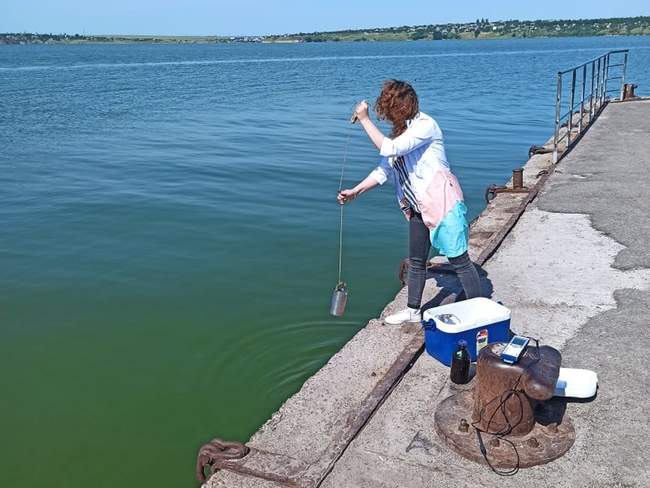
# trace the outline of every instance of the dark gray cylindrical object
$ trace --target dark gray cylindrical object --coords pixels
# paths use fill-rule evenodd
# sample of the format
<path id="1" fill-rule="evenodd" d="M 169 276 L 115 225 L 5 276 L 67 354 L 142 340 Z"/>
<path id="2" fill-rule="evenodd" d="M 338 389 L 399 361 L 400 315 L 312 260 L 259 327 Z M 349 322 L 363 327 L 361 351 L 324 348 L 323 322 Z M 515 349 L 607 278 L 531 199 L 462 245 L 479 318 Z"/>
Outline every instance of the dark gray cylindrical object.
<path id="1" fill-rule="evenodd" d="M 330 312 L 331 316 L 340 317 L 344 315 L 348 295 L 346 283 L 339 283 L 334 290 L 332 295 L 330 308 Z"/>
<path id="2" fill-rule="evenodd" d="M 518 168 L 513 170 L 512 174 L 513 184 L 513 188 L 516 189 L 523 189 L 524 185 L 523 184 L 523 168 Z"/>

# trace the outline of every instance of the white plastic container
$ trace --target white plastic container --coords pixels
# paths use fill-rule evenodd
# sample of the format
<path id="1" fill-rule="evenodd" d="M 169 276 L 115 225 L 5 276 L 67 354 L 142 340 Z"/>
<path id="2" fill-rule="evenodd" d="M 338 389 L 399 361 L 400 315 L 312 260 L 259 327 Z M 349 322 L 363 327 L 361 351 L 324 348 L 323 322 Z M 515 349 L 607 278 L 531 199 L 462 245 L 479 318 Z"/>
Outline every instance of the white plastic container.
<path id="1" fill-rule="evenodd" d="M 423 324 L 425 332 L 425 343 L 427 352 L 444 364 L 449 366 L 459 340 L 464 339 L 468 344 L 467 349 L 472 361 L 476 361 L 477 355 L 481 348 L 488 344 L 496 342 L 508 342 L 511 312 L 508 308 L 487 298 L 481 297 L 428 309 L 423 314 Z"/>
<path id="2" fill-rule="evenodd" d="M 577 398 L 585 399 L 593 397 L 596 393 L 598 385 L 598 381 L 597 374 L 593 371 L 582 369 L 560 368 L 559 376 L 555 388 L 554 396 Z"/>

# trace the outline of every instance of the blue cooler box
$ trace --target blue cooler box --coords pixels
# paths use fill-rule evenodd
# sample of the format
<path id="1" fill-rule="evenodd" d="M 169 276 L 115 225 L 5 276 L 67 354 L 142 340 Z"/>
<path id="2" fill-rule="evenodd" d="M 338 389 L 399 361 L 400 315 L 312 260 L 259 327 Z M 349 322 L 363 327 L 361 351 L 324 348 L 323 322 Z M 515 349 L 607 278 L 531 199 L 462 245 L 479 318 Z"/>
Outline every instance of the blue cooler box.
<path id="1" fill-rule="evenodd" d="M 447 366 L 451 366 L 452 354 L 456 351 L 458 341 L 464 339 L 468 345 L 467 349 L 472 361 L 476 361 L 477 355 L 481 348 L 488 344 L 496 342 L 509 342 L 511 311 L 504 306 L 487 298 L 480 297 L 425 310 L 423 314 L 423 325 L 425 333 L 426 352 Z"/>

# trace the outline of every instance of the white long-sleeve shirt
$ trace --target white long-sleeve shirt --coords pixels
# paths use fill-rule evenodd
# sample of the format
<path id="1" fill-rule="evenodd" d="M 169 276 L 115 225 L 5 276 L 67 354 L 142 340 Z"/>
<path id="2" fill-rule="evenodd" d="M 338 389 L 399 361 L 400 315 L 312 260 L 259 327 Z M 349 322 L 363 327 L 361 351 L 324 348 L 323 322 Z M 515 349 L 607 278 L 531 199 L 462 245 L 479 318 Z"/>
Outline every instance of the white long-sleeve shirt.
<path id="1" fill-rule="evenodd" d="M 382 186 L 387 180 L 391 180 L 395 186 L 396 195 L 399 205 L 404 207 L 405 195 L 396 173 L 395 162 L 398 157 L 403 157 L 408 178 L 417 198 L 424 194 L 427 186 L 435 172 L 442 167 L 448 169 L 449 165 L 446 156 L 442 131 L 434 119 L 420 111 L 415 117 L 407 122 L 407 129 L 399 136 L 393 139 L 385 137 L 380 150 L 381 160 L 379 166 L 369 174 Z"/>

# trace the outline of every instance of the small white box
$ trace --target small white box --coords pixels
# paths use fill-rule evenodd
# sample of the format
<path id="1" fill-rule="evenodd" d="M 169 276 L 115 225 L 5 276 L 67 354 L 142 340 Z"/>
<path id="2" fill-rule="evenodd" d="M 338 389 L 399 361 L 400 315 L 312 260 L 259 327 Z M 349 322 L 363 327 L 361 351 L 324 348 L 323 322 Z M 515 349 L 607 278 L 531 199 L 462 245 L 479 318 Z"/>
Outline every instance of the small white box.
<path id="1" fill-rule="evenodd" d="M 597 374 L 593 371 L 582 369 L 560 368 L 559 376 L 555 388 L 554 396 L 577 398 L 592 398 L 596 393 L 598 385 L 598 381 Z"/>

